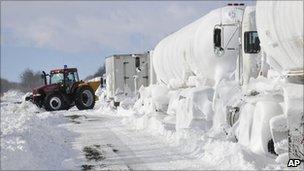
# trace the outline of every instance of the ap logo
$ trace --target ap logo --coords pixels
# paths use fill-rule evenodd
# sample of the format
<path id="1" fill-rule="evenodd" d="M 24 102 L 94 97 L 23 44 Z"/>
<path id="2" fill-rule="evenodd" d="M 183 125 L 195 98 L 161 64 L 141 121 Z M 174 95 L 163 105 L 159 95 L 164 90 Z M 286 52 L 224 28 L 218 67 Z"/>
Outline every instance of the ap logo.
<path id="1" fill-rule="evenodd" d="M 288 164 L 287 162 L 287 167 L 296 167 L 300 165 L 301 164 L 301 160 L 297 159 L 289 159 Z"/>

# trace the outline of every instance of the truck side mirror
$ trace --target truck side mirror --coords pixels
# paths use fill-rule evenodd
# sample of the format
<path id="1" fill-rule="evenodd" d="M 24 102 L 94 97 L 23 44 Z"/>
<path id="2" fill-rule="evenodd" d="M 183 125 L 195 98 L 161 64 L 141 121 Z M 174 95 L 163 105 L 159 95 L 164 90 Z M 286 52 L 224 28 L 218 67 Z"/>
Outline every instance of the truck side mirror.
<path id="1" fill-rule="evenodd" d="M 224 54 L 224 50 L 222 46 L 222 28 L 217 27 L 215 28 L 214 29 L 213 41 L 214 45 L 214 53 L 218 56 L 222 56 Z"/>
<path id="2" fill-rule="evenodd" d="M 215 28 L 214 31 L 214 47 L 220 48 L 221 46 L 221 31 L 223 31 L 219 28 Z"/>
<path id="3" fill-rule="evenodd" d="M 135 59 L 135 67 L 138 68 L 140 67 L 140 59 L 141 58 L 137 57 Z"/>

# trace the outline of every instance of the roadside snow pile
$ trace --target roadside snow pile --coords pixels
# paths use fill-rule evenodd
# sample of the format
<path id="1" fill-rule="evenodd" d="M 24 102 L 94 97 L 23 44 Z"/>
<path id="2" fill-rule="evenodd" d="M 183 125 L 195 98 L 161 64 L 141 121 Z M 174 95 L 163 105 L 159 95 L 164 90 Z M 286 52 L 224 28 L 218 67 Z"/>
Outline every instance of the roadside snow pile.
<path id="1" fill-rule="evenodd" d="M 1 96 L 1 169 L 25 169 L 33 170 L 37 169 L 41 170 L 48 169 L 46 170 L 55 169 L 73 169 L 74 164 L 69 161 L 70 157 L 75 155 L 70 143 L 69 143 L 76 135 L 63 128 L 60 128 L 60 124 L 66 123 L 63 115 L 59 115 L 55 113 L 45 112 L 37 108 L 36 106 L 29 102 L 23 101 L 24 97 L 24 94 L 17 91 L 10 91 Z"/>
<path id="2" fill-rule="evenodd" d="M 240 97 L 239 93 L 243 90 L 233 89 L 234 83 L 230 83 L 232 88 L 228 91 L 223 89 L 221 92 L 214 92 L 213 87 L 189 87 L 181 89 L 171 89 L 165 86 L 157 85 L 139 89 L 140 97 L 132 108 L 118 107 L 116 115 L 124 117 L 123 122 L 138 130 L 144 130 L 154 135 L 162 136 L 166 142 L 173 146 L 177 146 L 182 150 L 189 153 L 205 162 L 214 164 L 214 169 L 243 169 L 247 170 L 258 169 L 281 169 L 285 168 L 283 164 L 276 163 L 274 156 L 261 154 L 256 153 L 244 144 L 247 140 L 239 140 L 243 143 L 236 143 L 237 141 L 235 133 L 238 129 L 231 127 L 227 129 L 227 125 L 220 124 L 226 122 L 225 116 L 215 116 L 212 104 L 215 93 L 219 96 L 226 98 L 226 102 L 219 101 L 224 109 L 231 99 Z M 225 111 L 215 111 L 218 112 L 227 112 Z M 128 102 L 128 99 L 123 100 Z M 250 112 L 250 105 L 248 109 Z"/>

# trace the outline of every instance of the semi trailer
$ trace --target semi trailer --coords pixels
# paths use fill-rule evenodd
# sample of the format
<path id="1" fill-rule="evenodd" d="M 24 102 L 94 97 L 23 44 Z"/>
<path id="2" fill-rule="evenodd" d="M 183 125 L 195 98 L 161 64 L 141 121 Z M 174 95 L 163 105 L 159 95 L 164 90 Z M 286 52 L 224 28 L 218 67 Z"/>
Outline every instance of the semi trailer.
<path id="1" fill-rule="evenodd" d="M 240 89 L 234 92 L 234 97 L 229 97 L 233 100 L 224 101 L 218 97 L 222 89 L 226 88 L 224 82 L 217 88 L 214 97 L 214 105 L 215 115 L 220 115 L 221 112 L 225 113 L 226 122 L 235 130 L 235 135 L 240 143 L 251 148 L 253 152 L 264 154 L 269 152 L 276 155 L 279 155 L 278 160 L 283 160 L 288 155 L 290 159 L 304 159 L 304 137 L 303 90 L 304 77 L 303 68 L 303 2 L 299 1 L 258 1 L 256 7 L 245 7 L 243 15 L 243 20 L 239 26 L 240 50 L 238 56 L 236 71 L 236 79 L 238 80 Z M 225 108 L 225 112 L 218 110 Z M 214 29 L 215 36 L 218 31 Z M 233 85 L 231 89 L 239 86 Z M 225 25 L 220 29 L 225 30 Z M 215 43 L 215 49 L 218 48 Z"/>
<path id="2" fill-rule="evenodd" d="M 106 63 L 106 95 L 108 99 L 116 97 L 120 95 L 128 96 L 134 94 L 142 86 L 149 86 L 149 66 L 150 68 L 149 59 L 149 52 L 141 54 L 122 54 L 112 55 L 106 58 L 105 65 Z"/>
<path id="3" fill-rule="evenodd" d="M 256 6 L 244 6 L 244 4 L 230 4 L 225 7 L 214 10 L 201 18 L 165 38 L 158 43 L 153 52 L 152 61 L 157 83 L 175 89 L 181 89 L 194 85 L 189 83 L 194 80 L 198 81 L 202 87 L 211 87 L 214 91 L 212 102 L 212 108 L 214 115 L 212 128 L 222 130 L 237 142 L 247 147 L 256 153 L 277 156 L 277 161 L 285 162 L 286 158 L 304 160 L 304 129 L 303 96 L 304 75 L 303 70 L 303 1 L 257 1 Z M 181 97 L 176 99 L 183 100 L 188 97 Z"/>

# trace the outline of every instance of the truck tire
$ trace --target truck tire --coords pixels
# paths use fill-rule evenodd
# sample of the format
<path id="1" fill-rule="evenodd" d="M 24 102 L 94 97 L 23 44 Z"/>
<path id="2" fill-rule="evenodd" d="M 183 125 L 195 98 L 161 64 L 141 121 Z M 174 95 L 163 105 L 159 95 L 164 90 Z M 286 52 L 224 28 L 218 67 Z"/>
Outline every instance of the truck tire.
<path id="1" fill-rule="evenodd" d="M 67 108 L 67 105 L 65 101 L 64 100 L 63 96 L 61 94 L 57 94 L 57 93 L 55 94 L 51 94 L 47 96 L 44 102 L 44 108 L 48 111 L 50 111 L 63 110 Z"/>
<path id="2" fill-rule="evenodd" d="M 275 152 L 275 149 L 273 139 L 272 139 L 270 140 L 269 141 L 267 145 L 268 151 L 268 152 L 275 155 L 279 155 Z"/>
<path id="3" fill-rule="evenodd" d="M 95 96 L 94 92 L 92 88 L 88 86 L 80 86 L 76 91 L 76 96 L 75 103 L 76 107 L 80 110 L 92 109 L 94 107 L 95 103 Z"/>
<path id="4" fill-rule="evenodd" d="M 250 139 L 251 143 L 251 148 L 253 152 L 260 154 L 275 153 L 274 148 L 274 143 L 273 138 L 271 133 L 270 120 L 274 117 L 283 114 L 283 110 L 279 103 L 274 101 L 266 100 L 261 100 L 256 103 L 256 105 L 253 116 L 252 126 Z"/>

